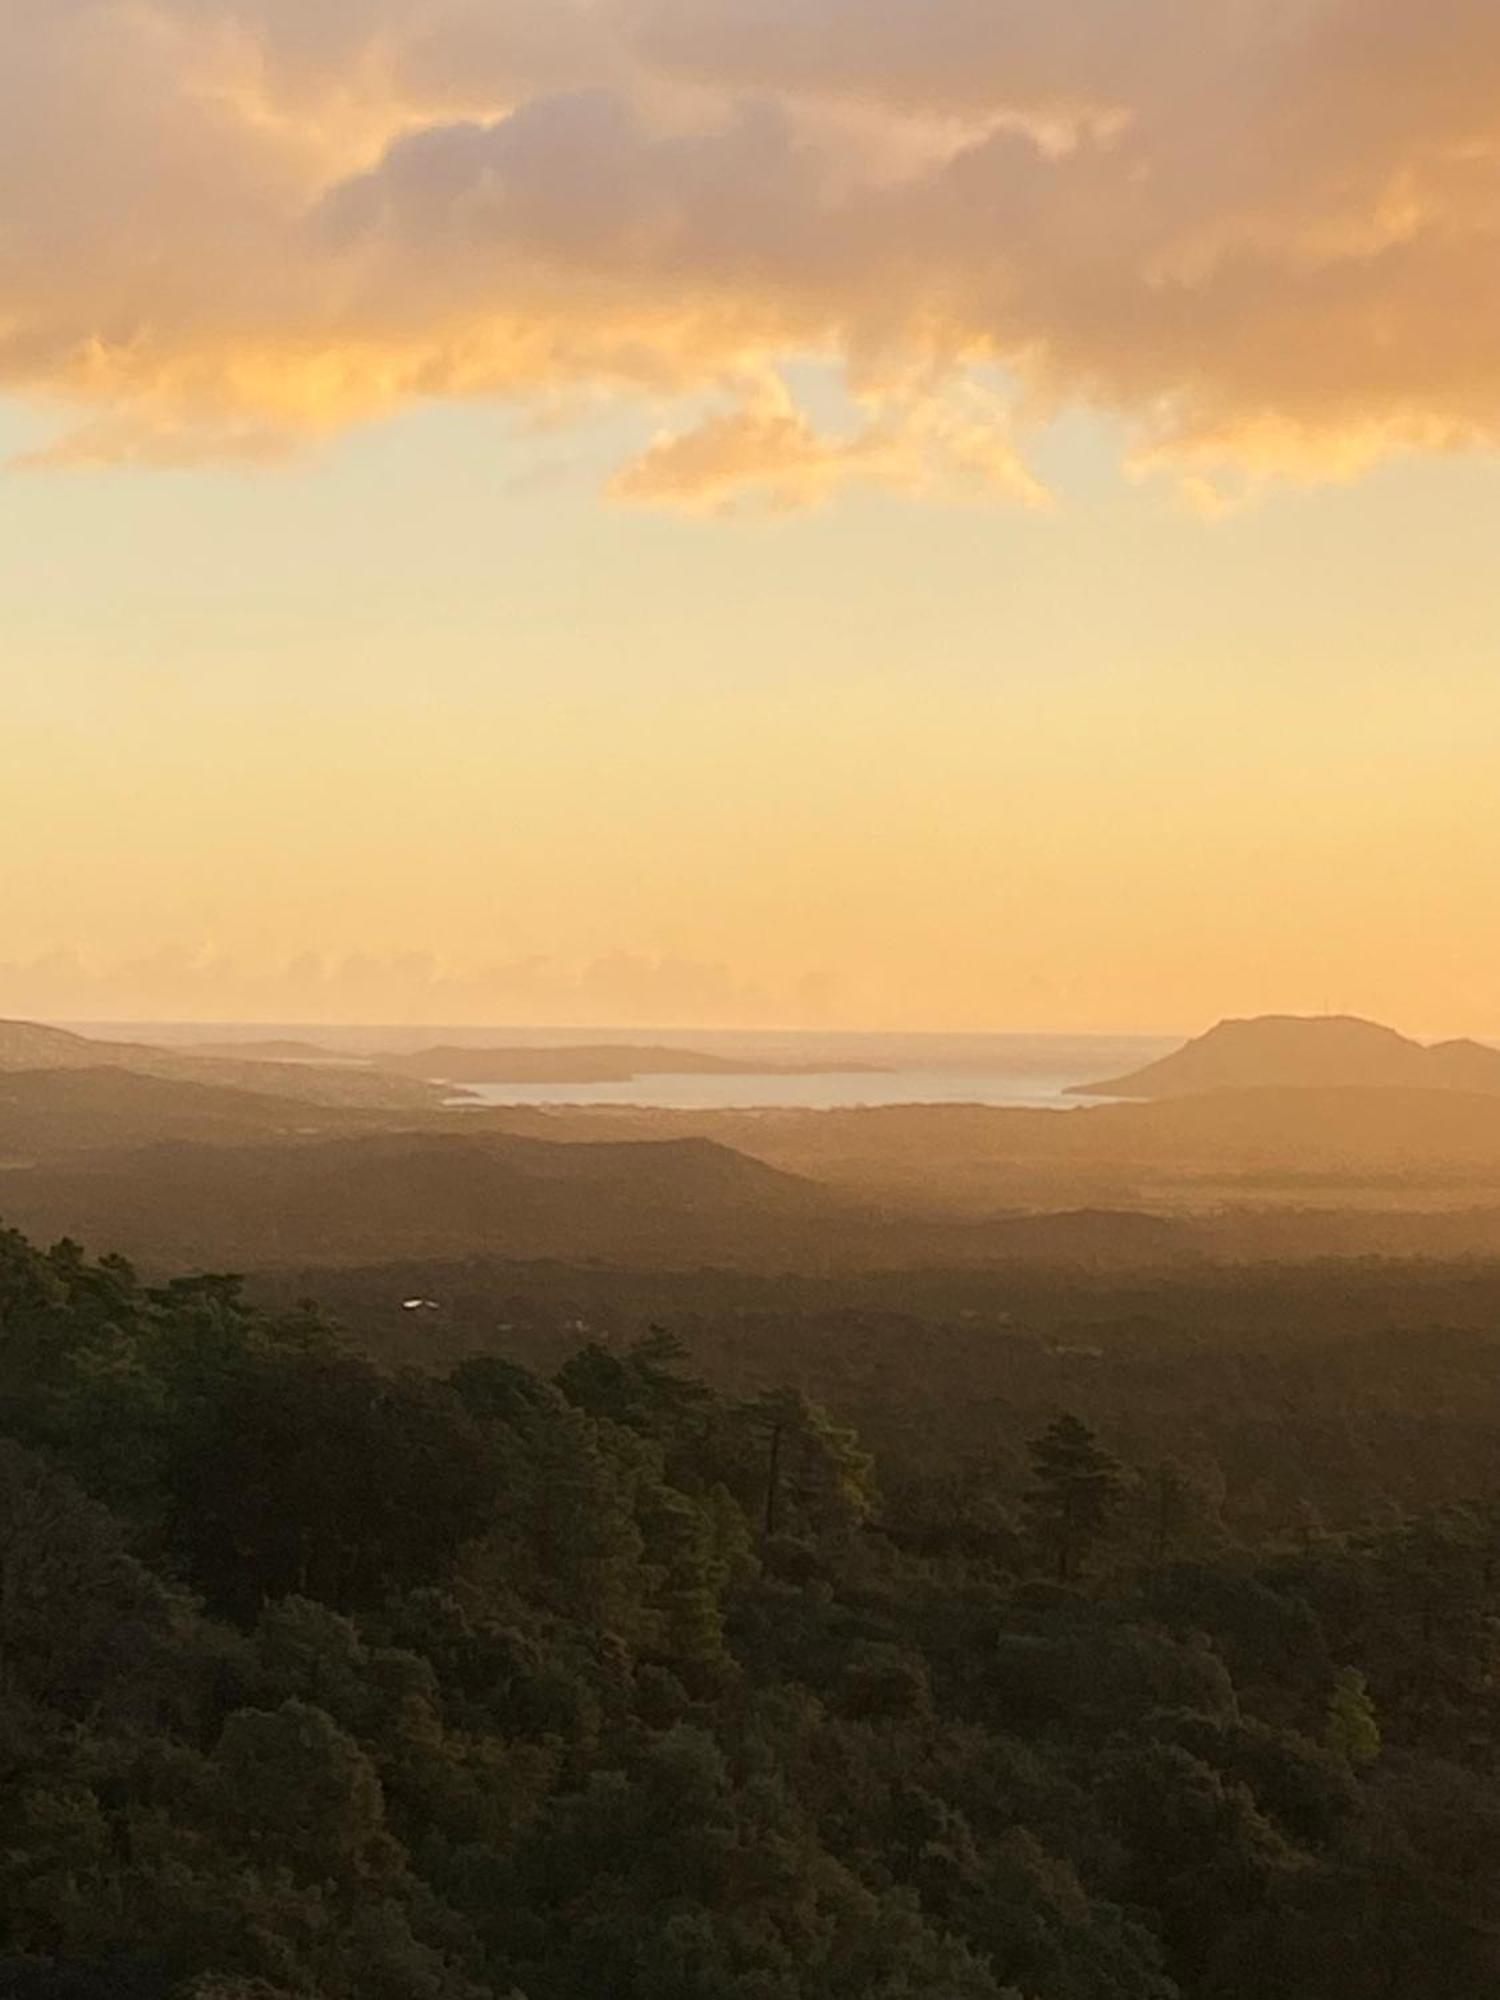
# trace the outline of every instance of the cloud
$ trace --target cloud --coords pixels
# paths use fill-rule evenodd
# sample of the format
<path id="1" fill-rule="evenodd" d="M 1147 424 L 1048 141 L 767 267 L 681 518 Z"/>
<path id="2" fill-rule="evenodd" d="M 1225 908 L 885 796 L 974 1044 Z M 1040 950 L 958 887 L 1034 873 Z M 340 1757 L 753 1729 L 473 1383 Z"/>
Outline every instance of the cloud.
<path id="1" fill-rule="evenodd" d="M 663 434 L 612 486 L 622 500 L 717 510 L 809 504 L 855 482 L 914 492 L 972 489 L 1035 501 L 1016 440 L 1060 408 L 1082 404 L 1123 421 L 1136 465 L 1177 475 L 1212 504 L 1246 481 L 1345 477 L 1399 450 L 1494 449 L 1500 429 L 1500 12 L 1485 0 L 999 0 L 16 0 L 0 17 L 0 388 L 61 411 L 53 465 L 259 457 L 430 398 L 633 399 L 662 414 Z M 811 357 L 842 370 L 863 416 L 855 431 L 827 435 L 775 385 Z"/>
<path id="2" fill-rule="evenodd" d="M 566 962 L 541 956 L 459 966 L 422 951 L 330 957 L 309 953 L 271 964 L 251 965 L 209 945 L 164 947 L 144 956 L 106 965 L 90 963 L 73 951 L 57 950 L 29 959 L 0 962 L 0 1017 L 83 1021 L 178 1020 L 477 1025 L 686 1027 L 767 1026 L 819 1022 L 833 1009 L 842 989 L 825 973 L 814 971 L 776 991 L 722 964 L 666 953 L 649 954 L 620 950 Z"/>
<path id="3" fill-rule="evenodd" d="M 1014 446 L 1008 412 L 974 388 L 927 397 L 878 400 L 858 428 L 848 434 L 821 433 L 796 405 L 780 381 L 773 376 L 750 390 L 734 407 L 711 414 L 687 430 L 665 431 L 611 482 L 614 497 L 691 512 L 794 511 L 823 504 L 845 485 L 862 484 L 897 493 L 975 499 L 1003 495 L 1034 508 L 1047 505 L 1047 495 Z"/>

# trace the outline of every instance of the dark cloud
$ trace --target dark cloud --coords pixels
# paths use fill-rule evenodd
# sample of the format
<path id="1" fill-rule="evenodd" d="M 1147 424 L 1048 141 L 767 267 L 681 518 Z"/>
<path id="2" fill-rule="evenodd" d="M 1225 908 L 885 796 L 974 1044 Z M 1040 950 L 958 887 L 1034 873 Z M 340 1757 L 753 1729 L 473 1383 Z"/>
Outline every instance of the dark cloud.
<path id="1" fill-rule="evenodd" d="M 53 457 L 169 459 L 266 450 L 427 397 L 591 392 L 720 399 L 705 426 L 684 418 L 616 489 L 627 497 L 714 505 L 744 485 L 776 496 L 820 497 L 848 478 L 918 485 L 909 454 L 924 449 L 939 483 L 953 470 L 953 398 L 1005 379 L 1028 414 L 1081 402 L 1123 418 L 1138 456 L 1200 484 L 1268 475 L 1340 476 L 1400 449 L 1494 447 L 1500 431 L 1500 11 L 1484 0 L 975 0 L 272 0 L 34 0 L 0 19 L 0 384 L 80 411 Z M 824 440 L 776 387 L 788 362 L 812 355 L 844 368 L 864 407 L 855 432 Z M 1006 412 L 988 402 L 966 477 L 1024 494 Z"/>

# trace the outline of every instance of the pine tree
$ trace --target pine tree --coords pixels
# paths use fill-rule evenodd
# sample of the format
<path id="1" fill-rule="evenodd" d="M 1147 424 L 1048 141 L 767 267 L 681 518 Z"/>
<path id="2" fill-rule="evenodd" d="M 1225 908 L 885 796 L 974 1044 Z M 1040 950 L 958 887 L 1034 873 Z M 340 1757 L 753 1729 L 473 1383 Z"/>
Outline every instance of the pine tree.
<path id="1" fill-rule="evenodd" d="M 1120 1497 L 1122 1468 L 1099 1444 L 1093 1432 L 1073 1414 L 1063 1414 L 1029 1445 L 1034 1482 L 1026 1497 L 1028 1519 L 1037 1542 L 1055 1568 L 1059 1582 L 1074 1581 L 1089 1554 L 1105 1534 Z"/>

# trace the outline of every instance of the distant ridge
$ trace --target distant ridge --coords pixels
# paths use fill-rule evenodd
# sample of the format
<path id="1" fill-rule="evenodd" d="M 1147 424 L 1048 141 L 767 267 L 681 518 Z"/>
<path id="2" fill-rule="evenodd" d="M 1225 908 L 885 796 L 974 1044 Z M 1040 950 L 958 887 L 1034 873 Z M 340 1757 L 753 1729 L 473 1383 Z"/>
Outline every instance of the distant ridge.
<path id="1" fill-rule="evenodd" d="M 307 1105 L 413 1111 L 436 1108 L 445 1099 L 441 1089 L 419 1080 L 339 1061 L 330 1055 L 317 1062 L 232 1058 L 130 1042 L 97 1039 L 53 1026 L 26 1021 L 0 1020 L 0 1073 L 117 1069 L 168 1080 L 205 1084 L 292 1099 Z"/>
<path id="2" fill-rule="evenodd" d="M 252 1039 L 217 1042 L 192 1042 L 184 1046 L 184 1052 L 195 1056 L 250 1061 L 280 1061 L 331 1064 L 357 1062 L 359 1058 L 346 1055 L 325 1045 L 299 1039 Z"/>
<path id="3" fill-rule="evenodd" d="M 1325 1088 L 1396 1088 L 1500 1095 L 1500 1051 L 1468 1039 L 1424 1045 L 1380 1024 L 1349 1016 L 1310 1017 L 1266 1016 L 1225 1021 L 1172 1054 L 1124 1077 L 1075 1086 L 1070 1094 L 1116 1098 L 1155 1099 L 1250 1089 Z"/>

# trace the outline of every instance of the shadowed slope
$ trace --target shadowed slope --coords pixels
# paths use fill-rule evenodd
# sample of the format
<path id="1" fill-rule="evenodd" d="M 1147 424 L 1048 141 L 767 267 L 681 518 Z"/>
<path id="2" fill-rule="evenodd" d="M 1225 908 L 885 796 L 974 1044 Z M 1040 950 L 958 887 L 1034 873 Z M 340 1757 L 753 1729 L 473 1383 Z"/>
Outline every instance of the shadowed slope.
<path id="1" fill-rule="evenodd" d="M 22 1164 L 74 1153 L 192 1141 L 217 1144 L 241 1144 L 258 1139 L 290 1139 L 366 1127 L 374 1113 L 351 1107 L 325 1106 L 219 1084 L 161 1077 L 120 1067 L 7 1072 L 0 1068 L 0 1161 Z"/>
<path id="2" fill-rule="evenodd" d="M 839 1203 L 828 1192 L 707 1141 L 563 1146 L 518 1139 L 384 1134 L 358 1138 L 257 1146 L 163 1145 L 0 1175 L 0 1212 L 8 1222 L 41 1236 L 74 1235 L 110 1244 L 143 1261 L 252 1268 L 294 1257 L 332 1264 L 396 1255 L 502 1254 L 680 1262 L 766 1256 L 780 1243 L 807 1250 Z"/>

